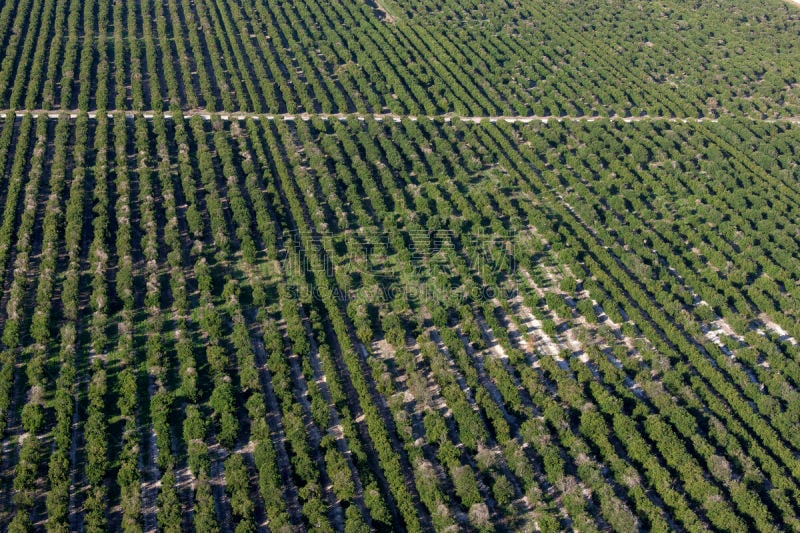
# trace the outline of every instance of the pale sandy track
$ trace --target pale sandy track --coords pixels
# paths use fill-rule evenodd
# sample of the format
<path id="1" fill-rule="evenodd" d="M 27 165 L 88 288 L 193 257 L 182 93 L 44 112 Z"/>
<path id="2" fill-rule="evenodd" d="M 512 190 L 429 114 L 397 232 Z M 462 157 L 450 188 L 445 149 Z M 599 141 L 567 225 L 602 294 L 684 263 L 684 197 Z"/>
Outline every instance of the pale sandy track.
<path id="1" fill-rule="evenodd" d="M 620 116 L 541 116 L 537 115 L 525 116 L 461 116 L 448 114 L 442 115 L 402 115 L 387 113 L 332 113 L 262 114 L 245 112 L 221 113 L 212 113 L 202 109 L 184 111 L 180 114 L 184 117 L 198 116 L 206 120 L 219 119 L 225 121 L 244 120 L 248 119 L 272 121 L 309 121 L 313 119 L 344 121 L 350 119 L 400 122 L 404 120 L 416 121 L 424 118 L 449 122 L 456 120 L 470 123 L 493 122 L 521 123 L 574 122 L 619 121 L 628 123 L 637 122 L 706 123 L 717 123 L 721 119 L 710 117 L 674 117 L 645 115 L 624 117 Z M 0 116 L 5 116 L 13 112 L 18 119 L 29 114 L 36 118 L 40 116 L 56 119 L 66 116 L 73 119 L 79 116 L 81 110 L 33 110 L 0 110 Z M 174 113 L 169 111 L 159 113 L 152 111 L 106 111 L 107 117 L 112 118 L 122 113 L 129 119 L 139 116 L 149 120 L 158 115 L 170 120 Z M 742 116 L 734 119 L 771 123 L 793 123 L 800 124 L 800 116 L 791 116 L 775 118 L 765 118 Z M 99 111 L 87 111 L 88 118 L 95 119 L 98 115 Z M 796 3 L 800 6 L 800 0 L 789 0 Z"/>

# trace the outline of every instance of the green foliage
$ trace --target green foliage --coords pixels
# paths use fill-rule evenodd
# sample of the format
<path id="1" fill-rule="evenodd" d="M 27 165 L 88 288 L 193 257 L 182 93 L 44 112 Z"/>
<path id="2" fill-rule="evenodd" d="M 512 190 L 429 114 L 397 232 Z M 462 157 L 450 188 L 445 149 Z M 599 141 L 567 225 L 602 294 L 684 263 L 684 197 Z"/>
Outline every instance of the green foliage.
<path id="1" fill-rule="evenodd" d="M 198 481 L 195 497 L 195 503 L 194 526 L 199 531 L 218 531 L 219 529 L 215 515 L 212 492 L 207 478 L 201 477 Z"/>
<path id="2" fill-rule="evenodd" d="M 69 530 L 71 492 L 79 494 L 86 531 L 139 531 L 151 517 L 143 506 L 155 493 L 158 528 L 177 532 L 184 520 L 175 473 L 186 464 L 195 480 L 192 520 L 199 531 L 218 531 L 213 474 L 223 473 L 235 531 L 255 531 L 255 509 L 264 508 L 270 531 L 347 529 L 537 529 L 797 530 L 799 387 L 797 149 L 795 60 L 797 24 L 787 6 L 623 3 L 593 4 L 415 2 L 409 5 L 357 3 L 105 2 L 25 0 L 0 7 L 0 101 L 5 108 L 98 109 L 92 117 L 6 116 L 0 132 L 0 284 L 5 288 L 0 357 L 0 429 L 5 433 L 13 508 L 4 521 L 10 531 L 28 530 L 44 510 L 48 532 Z M 458 115 L 565 115 L 560 121 L 459 120 Z M 239 111 L 308 114 L 309 121 L 235 114 Z M 119 503 L 119 517 L 109 513 L 108 500 Z"/>
<path id="3" fill-rule="evenodd" d="M 255 529 L 252 520 L 254 509 L 254 505 L 248 492 L 249 481 L 249 477 L 246 466 L 242 457 L 240 454 L 232 454 L 225 462 L 225 471 L 226 489 L 230 495 L 230 502 L 234 515 L 240 519 L 235 530 L 250 531 Z"/>
<path id="4" fill-rule="evenodd" d="M 502 506 L 508 506 L 514 498 L 514 488 L 506 476 L 502 475 L 498 475 L 495 480 L 492 486 L 492 492 L 496 501 Z"/>
<path id="5" fill-rule="evenodd" d="M 181 531 L 181 511 L 180 502 L 175 487 L 175 478 L 174 474 L 171 470 L 167 470 L 161 479 L 161 490 L 158 497 L 158 519 L 159 527 L 165 532 L 174 532 Z"/>

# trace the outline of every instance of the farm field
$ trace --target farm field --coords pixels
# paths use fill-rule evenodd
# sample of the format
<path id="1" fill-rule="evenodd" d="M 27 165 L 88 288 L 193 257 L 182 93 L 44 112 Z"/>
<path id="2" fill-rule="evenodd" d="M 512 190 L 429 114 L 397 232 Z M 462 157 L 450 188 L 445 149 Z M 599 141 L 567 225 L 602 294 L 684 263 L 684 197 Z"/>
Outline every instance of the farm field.
<path id="1" fill-rule="evenodd" d="M 221 531 L 226 533 L 304 531 L 800 531 L 800 86 L 797 81 L 799 9 L 783 2 L 476 2 L 448 0 L 340 2 L 200 0 L 22 0 L 0 4 L 0 531 Z"/>
<path id="2" fill-rule="evenodd" d="M 71 529 L 179 527 L 381 529 L 475 528 L 762 529 L 796 526 L 798 483 L 798 228 L 795 216 L 797 126 L 730 121 L 705 125 L 617 122 L 478 125 L 429 121 L 307 121 L 87 118 L 25 118 L 3 122 L 4 206 L 2 244 L 3 391 L 2 503 L 4 523 Z"/>

